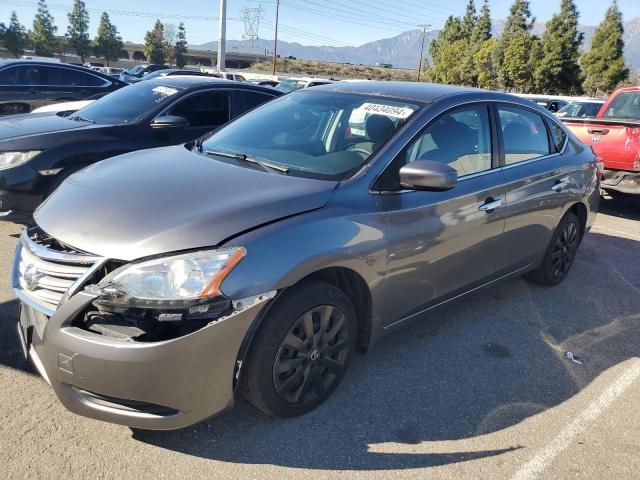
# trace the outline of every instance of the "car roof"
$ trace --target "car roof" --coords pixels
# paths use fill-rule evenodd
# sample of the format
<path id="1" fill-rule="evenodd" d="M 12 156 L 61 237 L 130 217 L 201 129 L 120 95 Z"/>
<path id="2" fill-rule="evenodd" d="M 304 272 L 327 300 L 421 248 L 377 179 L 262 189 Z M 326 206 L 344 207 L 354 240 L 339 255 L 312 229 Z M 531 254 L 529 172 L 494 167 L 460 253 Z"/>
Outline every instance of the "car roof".
<path id="1" fill-rule="evenodd" d="M 245 83 L 246 82 L 237 82 L 220 78 L 196 75 L 168 75 L 150 79 L 143 82 L 146 85 L 153 85 L 178 88 L 184 90 L 195 90 L 206 87 L 223 88 L 233 87 L 235 89 L 248 89 L 260 92 L 267 92 L 272 95 L 275 91 L 274 89 Z M 280 94 L 279 91 L 276 95 Z"/>
<path id="2" fill-rule="evenodd" d="M 392 81 L 357 81 L 355 82 L 338 82 L 325 85 L 321 85 L 313 88 L 314 91 L 332 91 L 336 92 L 360 94 L 408 99 L 427 103 L 432 102 L 441 97 L 456 94 L 471 93 L 475 93 L 484 97 L 505 98 L 512 98 L 511 95 L 504 94 L 497 92 L 472 88 L 440 84 Z"/>
<path id="3" fill-rule="evenodd" d="M 83 66 L 60 62 L 52 62 L 36 60 L 12 59 L 6 60 L 0 61 L 0 67 L 11 65 L 37 65 L 51 67 L 63 67 L 85 73 L 89 72 L 113 83 L 123 85 L 127 84 L 96 70 Z"/>
<path id="4" fill-rule="evenodd" d="M 324 78 L 310 77 L 288 77 L 283 79 L 284 80 L 303 81 L 308 82 L 319 81 L 331 83 L 334 81 L 329 79 Z"/>

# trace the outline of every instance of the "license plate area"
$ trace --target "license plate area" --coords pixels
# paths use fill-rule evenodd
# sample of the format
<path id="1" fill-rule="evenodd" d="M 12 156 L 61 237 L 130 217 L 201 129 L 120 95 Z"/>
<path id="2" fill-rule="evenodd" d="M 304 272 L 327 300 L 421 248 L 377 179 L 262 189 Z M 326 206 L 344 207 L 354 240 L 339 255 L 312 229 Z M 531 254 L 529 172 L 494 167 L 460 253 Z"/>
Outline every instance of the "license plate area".
<path id="1" fill-rule="evenodd" d="M 31 325 L 29 312 L 27 310 L 22 304 L 19 309 L 18 320 L 18 333 L 20 340 L 21 345 L 25 358 L 28 359 L 28 353 L 30 340 L 29 337 L 29 326 Z"/>

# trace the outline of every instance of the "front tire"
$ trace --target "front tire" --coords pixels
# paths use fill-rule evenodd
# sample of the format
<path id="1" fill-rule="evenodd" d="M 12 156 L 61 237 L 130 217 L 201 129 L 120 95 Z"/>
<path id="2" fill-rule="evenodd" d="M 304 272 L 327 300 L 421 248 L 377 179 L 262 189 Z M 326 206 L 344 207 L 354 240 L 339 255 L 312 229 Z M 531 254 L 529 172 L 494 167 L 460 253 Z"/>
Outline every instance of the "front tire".
<path id="1" fill-rule="evenodd" d="M 325 282 L 314 282 L 299 285 L 284 294 L 265 319 L 258 331 L 245 363 L 240 386 L 244 395 L 257 409 L 268 415 L 279 417 L 292 417 L 304 414 L 320 405 L 331 395 L 343 379 L 355 348 L 357 329 L 355 311 L 347 296 L 338 288 Z"/>
<path id="2" fill-rule="evenodd" d="M 554 286 L 562 282 L 568 274 L 575 258 L 581 239 L 581 226 L 578 218 L 573 212 L 568 212 L 561 220 L 553 235 L 544 257 L 539 267 L 526 274 L 525 278 L 535 283 L 550 286 Z"/>

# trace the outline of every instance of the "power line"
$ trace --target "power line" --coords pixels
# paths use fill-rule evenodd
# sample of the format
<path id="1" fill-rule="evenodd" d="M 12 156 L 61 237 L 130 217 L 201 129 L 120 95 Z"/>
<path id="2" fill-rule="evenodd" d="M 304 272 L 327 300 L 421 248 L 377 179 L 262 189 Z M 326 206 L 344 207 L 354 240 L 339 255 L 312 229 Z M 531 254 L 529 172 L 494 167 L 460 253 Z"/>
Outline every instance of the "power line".
<path id="1" fill-rule="evenodd" d="M 352 16 L 356 16 L 357 18 L 365 21 L 369 19 L 374 22 L 378 22 L 386 24 L 397 24 L 405 26 L 415 26 L 415 23 L 410 23 L 406 21 L 398 20 L 385 16 L 369 12 L 362 12 L 361 9 L 355 9 L 342 3 L 336 1 L 332 1 L 329 10 L 324 10 L 325 4 L 319 4 L 311 0 L 298 0 L 312 5 L 314 7 L 305 7 L 308 8 L 312 8 L 320 10 L 327 13 L 345 13 Z"/>
<path id="2" fill-rule="evenodd" d="M 332 14 L 298 5 L 282 1 L 281 4 L 303 11 L 344 23 L 354 24 L 366 27 L 371 27 L 373 23 L 377 29 L 391 31 L 398 33 L 401 27 L 391 24 L 395 28 L 391 28 L 380 24 L 376 25 L 375 24 L 380 22 L 372 21 L 365 23 L 353 18 L 347 18 L 340 15 Z"/>
<path id="3" fill-rule="evenodd" d="M 355 48 L 354 45 L 332 38 L 312 33 L 283 24 L 280 21 L 279 25 L 279 29 L 288 33 L 294 37 L 314 41 L 316 41 L 333 46 L 341 47 L 348 47 Z M 271 31 L 274 31 L 274 23 L 267 20 L 264 20 L 265 27 Z"/>
<path id="4" fill-rule="evenodd" d="M 181 15 L 162 13 L 107 9 L 91 8 L 87 7 L 87 11 L 94 13 L 99 13 L 106 12 L 114 16 L 125 16 L 151 18 L 159 18 L 179 20 L 214 21 L 220 17 L 215 17 L 191 15 Z M 30 2 L 15 0 L 5 1 L 5 5 L 30 7 L 37 8 L 38 4 L 34 2 Z M 48 3 L 47 5 L 50 10 L 72 11 L 73 5 L 59 4 L 54 4 Z M 236 17 L 232 20 L 238 20 Z"/>

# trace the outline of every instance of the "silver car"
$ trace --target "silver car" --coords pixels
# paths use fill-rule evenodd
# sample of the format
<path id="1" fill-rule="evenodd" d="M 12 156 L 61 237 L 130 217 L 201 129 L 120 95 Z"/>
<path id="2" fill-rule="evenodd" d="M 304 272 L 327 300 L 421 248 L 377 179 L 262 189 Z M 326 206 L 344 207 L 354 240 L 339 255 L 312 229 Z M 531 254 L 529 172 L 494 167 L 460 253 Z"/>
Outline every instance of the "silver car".
<path id="1" fill-rule="evenodd" d="M 301 90 L 263 105 L 197 142 L 136 152 L 97 163 L 69 177 L 35 213 L 35 225 L 25 230 L 16 251 L 12 285 L 22 303 L 19 330 L 27 354 L 67 408 L 84 416 L 146 429 L 173 429 L 192 424 L 230 407 L 241 394 L 265 414 L 286 417 L 303 414 L 324 402 L 339 385 L 356 350 L 368 350 L 380 337 L 411 320 L 429 321 L 429 314 L 439 306 L 497 282 L 521 276 L 544 285 L 558 285 L 569 272 L 581 240 L 594 222 L 598 203 L 601 165 L 591 149 L 577 141 L 549 112 L 528 101 L 500 93 L 425 84 L 364 82 L 336 84 Z"/>

